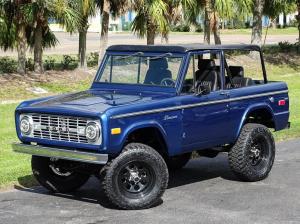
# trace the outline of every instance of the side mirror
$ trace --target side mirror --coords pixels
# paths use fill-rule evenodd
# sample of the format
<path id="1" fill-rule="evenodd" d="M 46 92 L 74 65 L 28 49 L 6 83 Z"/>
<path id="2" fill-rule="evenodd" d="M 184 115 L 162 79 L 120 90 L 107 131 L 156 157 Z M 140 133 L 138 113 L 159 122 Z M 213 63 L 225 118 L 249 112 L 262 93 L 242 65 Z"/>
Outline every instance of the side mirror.
<path id="1" fill-rule="evenodd" d="M 207 95 L 211 93 L 211 87 L 207 85 L 198 85 L 198 87 L 196 89 L 196 95 L 198 96 L 203 95 Z"/>

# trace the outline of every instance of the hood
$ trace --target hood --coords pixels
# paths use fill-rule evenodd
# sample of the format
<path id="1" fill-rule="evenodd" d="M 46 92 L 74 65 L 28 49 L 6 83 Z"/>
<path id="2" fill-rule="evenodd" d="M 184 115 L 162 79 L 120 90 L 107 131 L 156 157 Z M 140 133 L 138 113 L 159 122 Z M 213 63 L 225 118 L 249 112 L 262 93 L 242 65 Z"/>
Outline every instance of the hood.
<path id="1" fill-rule="evenodd" d="M 50 98 L 33 101 L 25 106 L 20 105 L 20 109 L 31 111 L 45 112 L 49 112 L 53 111 L 58 112 L 58 111 L 75 112 L 83 112 L 86 114 L 100 114 L 104 112 L 109 108 L 140 103 L 151 101 L 158 99 L 167 98 L 170 94 L 166 94 L 148 93 L 150 94 L 142 93 L 144 94 L 130 93 L 131 94 L 112 91 L 89 90 L 85 91 L 76 93 L 57 96 Z"/>

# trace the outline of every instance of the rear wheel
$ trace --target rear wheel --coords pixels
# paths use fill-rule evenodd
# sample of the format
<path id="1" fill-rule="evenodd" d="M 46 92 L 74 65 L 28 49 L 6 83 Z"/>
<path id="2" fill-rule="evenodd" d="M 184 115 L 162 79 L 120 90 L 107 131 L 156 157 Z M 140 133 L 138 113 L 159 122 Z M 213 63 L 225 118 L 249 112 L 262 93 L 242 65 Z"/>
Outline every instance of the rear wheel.
<path id="1" fill-rule="evenodd" d="M 61 193 L 66 193 L 75 191 L 87 182 L 90 176 L 91 175 L 76 172 L 71 168 L 79 164 L 78 163 L 50 158 L 36 156 L 32 156 L 32 160 L 31 163 L 32 167 L 32 171 L 35 177 L 40 184 L 47 189 L 52 192 Z"/>
<path id="2" fill-rule="evenodd" d="M 230 166 L 234 173 L 241 179 L 247 181 L 258 181 L 266 178 L 271 170 L 274 162 L 275 156 L 275 144 L 274 139 L 269 129 L 261 124 L 257 124 L 249 123 L 244 126 L 236 143 L 229 152 L 228 156 Z"/>
<path id="3" fill-rule="evenodd" d="M 149 146 L 137 143 L 131 143 L 126 146 L 120 155 L 105 166 L 102 172 L 103 176 L 102 185 L 103 183 L 103 188 L 107 196 L 112 203 L 117 206 L 124 209 L 141 209 L 148 208 L 158 203 L 168 185 L 168 169 L 163 159 L 158 152 L 157 152 Z"/>

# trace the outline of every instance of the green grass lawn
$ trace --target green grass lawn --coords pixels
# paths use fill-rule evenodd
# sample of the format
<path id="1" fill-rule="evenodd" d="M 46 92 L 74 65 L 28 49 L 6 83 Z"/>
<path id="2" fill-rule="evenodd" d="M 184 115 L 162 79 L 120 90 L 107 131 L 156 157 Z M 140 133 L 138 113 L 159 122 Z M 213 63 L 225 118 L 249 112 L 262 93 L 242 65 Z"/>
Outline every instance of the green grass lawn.
<path id="1" fill-rule="evenodd" d="M 15 184 L 25 186 L 30 186 L 36 183 L 31 175 L 30 160 L 30 156 L 18 154 L 12 152 L 11 143 L 17 141 L 18 141 L 15 133 L 14 116 L 14 111 L 17 104 L 12 104 L 8 105 L 0 105 L 0 171 L 0 188 L 4 188 L 12 186 Z M 275 133 L 276 140 L 280 141 L 296 137 L 300 137 L 300 84 L 299 61 L 294 64 L 282 63 L 275 61 L 272 63 L 267 63 L 268 76 L 270 80 L 282 80 L 287 82 L 290 90 L 289 95 L 290 95 L 291 113 L 290 121 L 292 122 L 292 126 L 290 130 L 285 130 Z M 46 88 L 54 93 L 59 93 L 77 89 L 83 89 L 88 87 L 90 83 L 73 84 L 71 90 L 67 83 L 61 87 L 61 84 L 57 85 L 52 83 L 46 84 L 42 87 Z"/>
<path id="2" fill-rule="evenodd" d="M 11 143 L 18 141 L 15 133 L 14 118 L 14 112 L 16 105 L 12 104 L 10 105 L 0 105 L 0 147 L 1 145 L 0 152 L 0 189 L 5 187 L 12 186 L 15 184 L 25 186 L 31 186 L 35 183 L 34 179 L 31 174 L 30 161 L 30 156 L 18 154 L 12 152 Z"/>

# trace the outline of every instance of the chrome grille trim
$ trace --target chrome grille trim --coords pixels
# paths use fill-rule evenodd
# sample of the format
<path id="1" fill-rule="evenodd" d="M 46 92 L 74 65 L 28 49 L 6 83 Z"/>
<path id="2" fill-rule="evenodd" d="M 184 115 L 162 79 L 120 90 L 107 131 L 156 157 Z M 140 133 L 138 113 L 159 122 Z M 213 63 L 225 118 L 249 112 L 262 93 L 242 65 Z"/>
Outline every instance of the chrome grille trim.
<path id="1" fill-rule="evenodd" d="M 65 116 L 60 115 L 40 114 L 35 113 L 33 114 L 20 114 L 20 120 L 24 116 L 28 116 L 32 118 L 33 124 L 33 130 L 30 136 L 25 136 L 39 139 L 43 139 L 59 141 L 80 143 L 85 144 L 101 144 L 101 128 L 100 129 L 100 137 L 98 141 L 93 143 L 89 142 L 85 135 L 85 129 L 87 124 L 92 121 L 97 123 L 100 128 L 100 121 L 81 117 Z"/>

